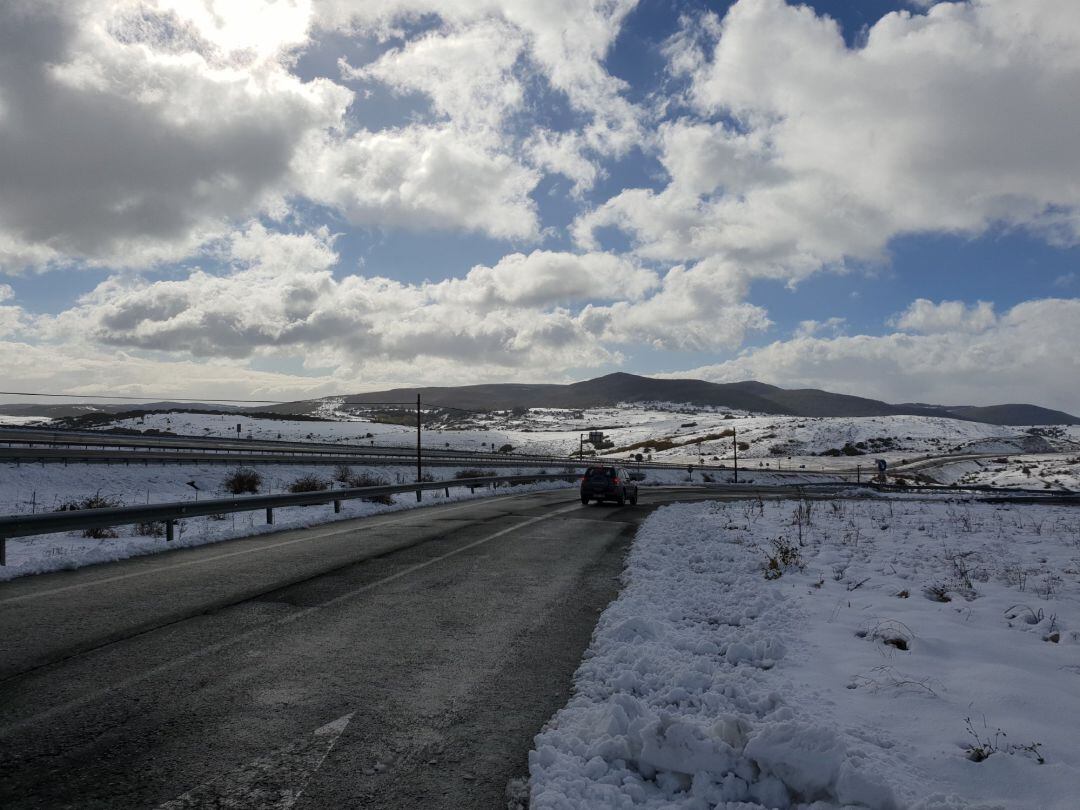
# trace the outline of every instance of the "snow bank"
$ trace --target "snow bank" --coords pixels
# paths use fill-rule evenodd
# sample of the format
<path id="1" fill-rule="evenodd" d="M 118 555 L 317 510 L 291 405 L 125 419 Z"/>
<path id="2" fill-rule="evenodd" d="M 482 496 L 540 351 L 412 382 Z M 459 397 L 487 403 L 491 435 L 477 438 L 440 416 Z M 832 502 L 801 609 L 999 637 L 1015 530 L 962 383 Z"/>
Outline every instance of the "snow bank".
<path id="1" fill-rule="evenodd" d="M 217 517 L 196 517 L 179 520 L 176 539 L 167 544 L 162 536 L 139 536 L 133 526 L 116 526 L 117 538 L 84 538 L 78 531 L 8 539 L 7 544 L 7 565 L 0 567 L 0 582 L 26 575 L 68 569 L 247 536 L 305 527 L 417 507 L 490 496 L 492 490 L 451 488 L 449 498 L 440 489 L 424 493 L 424 500 L 418 505 L 412 492 L 391 496 L 392 504 L 372 503 L 356 499 L 342 501 L 342 511 L 335 514 L 331 505 L 274 508 L 274 525 L 266 525 L 263 511 L 227 513 Z M 99 494 L 123 505 L 193 501 L 197 495 L 187 482 L 196 483 L 205 498 L 228 497 L 222 482 L 233 470 L 223 465 L 20 465 L 0 465 L 0 514 L 12 515 L 55 510 L 63 503 Z M 334 469 L 325 466 L 269 465 L 258 469 L 264 478 L 261 494 L 281 493 L 297 478 L 312 476 L 328 481 Z M 352 472 L 391 484 L 412 482 L 416 469 L 409 467 L 352 468 Z M 519 493 L 569 487 L 565 481 L 545 481 L 496 491 Z M 456 470 L 452 468 L 433 468 L 432 475 L 451 480 Z M 521 470 L 522 475 L 535 474 L 543 470 Z"/>
<path id="2" fill-rule="evenodd" d="M 922 808 L 1074 808 L 1080 784 L 1080 752 L 1073 724 L 1080 701 L 1080 511 L 1037 506 L 1008 508 L 905 501 L 873 501 L 796 504 L 790 501 L 679 505 L 660 509 L 643 525 L 628 558 L 624 590 L 601 616 L 591 645 L 574 679 L 574 696 L 537 737 L 530 756 L 531 806 L 539 810 L 579 808 Z M 989 755 L 973 762 L 977 748 Z"/>

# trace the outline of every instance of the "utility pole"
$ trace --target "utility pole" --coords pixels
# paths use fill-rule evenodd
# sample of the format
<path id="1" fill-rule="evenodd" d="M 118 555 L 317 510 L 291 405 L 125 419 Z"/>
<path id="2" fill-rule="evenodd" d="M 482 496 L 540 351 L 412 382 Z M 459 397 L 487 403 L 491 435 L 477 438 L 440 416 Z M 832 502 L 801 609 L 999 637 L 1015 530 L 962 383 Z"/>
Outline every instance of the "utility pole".
<path id="1" fill-rule="evenodd" d="M 579 459 L 583 459 L 583 440 L 584 434 L 579 434 Z"/>
<path id="2" fill-rule="evenodd" d="M 733 427 L 733 439 L 734 461 L 734 483 L 738 483 L 738 455 L 737 432 Z"/>
<path id="3" fill-rule="evenodd" d="M 420 485 L 422 478 L 421 455 L 421 397 L 418 391 L 416 400 L 417 428 L 417 463 L 416 482 Z M 416 491 L 416 498 L 418 502 L 421 501 L 421 491 L 418 487 Z"/>

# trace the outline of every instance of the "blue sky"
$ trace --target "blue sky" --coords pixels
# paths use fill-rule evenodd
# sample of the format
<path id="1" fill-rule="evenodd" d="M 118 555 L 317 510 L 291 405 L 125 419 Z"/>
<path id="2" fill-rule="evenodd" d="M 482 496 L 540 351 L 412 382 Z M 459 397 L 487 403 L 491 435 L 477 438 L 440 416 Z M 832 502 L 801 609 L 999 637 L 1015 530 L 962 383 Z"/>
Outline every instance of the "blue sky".
<path id="1" fill-rule="evenodd" d="M 0 334 L 10 387 L 70 392 L 290 398 L 410 384 L 574 380 L 615 370 L 817 387 L 897 400 L 973 402 L 1029 401 L 1080 411 L 1075 346 L 1080 285 L 1080 180 L 1077 165 L 1080 10 L 1059 0 L 933 3 L 644 0 L 534 4 L 518 0 L 389 0 L 380 4 L 254 0 L 231 3 L 119 0 L 45 5 L 1 12 L 0 51 L 0 184 Z"/>

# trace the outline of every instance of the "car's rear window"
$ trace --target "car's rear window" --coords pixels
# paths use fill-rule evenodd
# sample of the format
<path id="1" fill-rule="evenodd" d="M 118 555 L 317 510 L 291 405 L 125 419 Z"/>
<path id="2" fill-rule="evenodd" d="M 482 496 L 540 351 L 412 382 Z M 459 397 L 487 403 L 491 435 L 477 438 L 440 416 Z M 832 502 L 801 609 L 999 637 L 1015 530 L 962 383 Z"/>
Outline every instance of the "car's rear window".
<path id="1" fill-rule="evenodd" d="M 586 473 L 586 477 L 591 478 L 611 478 L 615 477 L 615 470 L 612 468 L 595 467 L 587 469 Z"/>

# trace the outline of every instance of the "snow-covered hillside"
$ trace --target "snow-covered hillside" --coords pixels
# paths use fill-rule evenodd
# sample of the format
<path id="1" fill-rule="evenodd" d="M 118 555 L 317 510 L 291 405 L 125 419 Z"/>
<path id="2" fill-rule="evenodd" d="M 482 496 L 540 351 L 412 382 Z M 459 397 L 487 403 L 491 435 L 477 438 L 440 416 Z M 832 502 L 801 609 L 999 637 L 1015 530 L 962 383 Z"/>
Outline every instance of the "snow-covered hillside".
<path id="1" fill-rule="evenodd" d="M 865 501 L 686 504 L 661 508 L 641 527 L 628 560 L 623 591 L 601 616 L 591 646 L 574 678 L 574 696 L 537 737 L 530 761 L 532 810 L 615 808 L 801 808 L 1072 810 L 1080 783 L 1080 755 L 1075 726 L 1080 701 L 1080 511 L 1061 507 L 980 505 L 873 498 Z"/>
<path id="2" fill-rule="evenodd" d="M 589 431 L 603 431 L 607 444 L 599 453 L 621 458 L 638 452 L 658 460 L 680 463 L 732 459 L 735 441 L 740 444 L 739 454 L 752 466 L 781 463 L 789 468 L 803 464 L 809 469 L 853 466 L 857 453 L 894 462 L 933 454 L 960 453 L 1080 452 L 1080 428 L 1016 428 L 935 417 L 906 416 L 813 418 L 765 416 L 680 405 L 651 404 L 582 410 L 531 409 L 523 413 L 501 412 L 460 416 L 423 429 L 423 443 L 429 447 L 490 451 L 508 444 L 520 452 L 563 455 L 595 449 L 586 441 Z M 341 415 L 344 421 L 285 420 L 187 413 L 161 413 L 110 423 L 127 429 L 168 431 L 185 435 L 236 438 L 239 423 L 242 437 L 372 445 L 410 446 L 415 440 L 414 427 L 366 421 L 329 408 L 326 416 Z"/>
<path id="3" fill-rule="evenodd" d="M 1060 455 L 1038 455 L 972 459 L 944 464 L 927 472 L 937 482 L 946 484 L 989 485 L 1000 487 L 1080 491 L 1080 456 Z"/>

